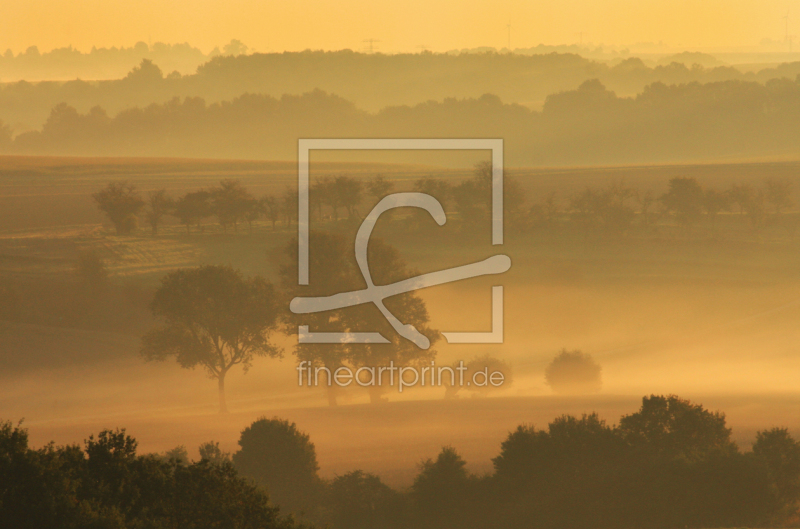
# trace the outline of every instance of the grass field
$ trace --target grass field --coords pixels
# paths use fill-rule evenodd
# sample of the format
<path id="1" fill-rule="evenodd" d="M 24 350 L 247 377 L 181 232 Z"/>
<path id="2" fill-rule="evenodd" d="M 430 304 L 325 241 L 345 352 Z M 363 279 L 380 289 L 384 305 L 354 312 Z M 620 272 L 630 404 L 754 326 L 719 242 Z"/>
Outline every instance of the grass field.
<path id="1" fill-rule="evenodd" d="M 450 443 L 463 453 L 475 472 L 487 472 L 505 434 L 523 421 L 541 425 L 563 413 L 600 412 L 610 423 L 635 410 L 643 394 L 676 393 L 727 413 L 737 441 L 747 447 L 756 430 L 782 424 L 800 434 L 800 395 L 796 383 L 800 362 L 800 244 L 778 227 L 755 233 L 738 213 L 720 215 L 715 231 L 704 225 L 688 235 L 665 223 L 658 229 L 610 239 L 509 232 L 503 249 L 491 248 L 487 234 L 460 233 L 455 225 L 419 233 L 387 228 L 378 231 L 417 269 L 424 272 L 460 265 L 502 251 L 512 256 L 513 268 L 502 280 L 505 287 L 505 343 L 501 346 L 439 346 L 439 364 L 487 353 L 506 359 L 514 368 L 514 383 L 485 398 L 464 393 L 455 401 L 443 401 L 443 389 L 416 389 L 403 395 L 389 394 L 390 403 L 370 407 L 365 391 L 347 391 L 339 408 L 326 408 L 323 391 L 297 388 L 290 338 L 278 337 L 287 352 L 284 360 L 258 360 L 249 374 L 232 373 L 227 384 L 232 414 L 217 415 L 215 383 L 198 371 L 191 373 L 172 364 L 144 364 L 137 355 L 140 334 L 153 324 L 145 306 L 159 278 L 167 271 L 200 264 L 230 264 L 249 274 L 262 274 L 274 282 L 296 225 L 273 228 L 263 220 L 225 235 L 211 220 L 203 233 L 186 234 L 183 226 L 167 225 L 156 238 L 143 229 L 128 237 L 117 237 L 91 202 L 91 194 L 113 179 L 128 179 L 144 191 L 164 187 L 174 194 L 216 184 L 221 178 L 237 178 L 256 195 L 279 193 L 295 183 L 295 166 L 288 162 L 34 158 L 0 158 L 0 280 L 31 292 L 22 321 L 0 321 L 4 367 L 0 374 L 0 418 L 26 418 L 34 444 L 77 442 L 104 427 L 127 427 L 146 451 L 162 451 L 184 443 L 193 455 L 198 443 L 214 438 L 233 451 L 240 430 L 259 415 L 276 415 L 296 421 L 316 442 L 324 476 L 357 468 L 377 472 L 392 485 L 407 486 L 419 462 Z M 726 188 L 733 182 L 759 185 L 765 177 L 791 178 L 800 190 L 800 165 L 791 163 L 529 170 L 507 170 L 522 183 L 531 206 L 554 192 L 564 204 L 570 195 L 588 186 L 603 186 L 622 178 L 631 187 L 663 193 L 672 176 L 694 176 L 704 186 Z M 489 289 L 493 280 L 479 279 L 422 291 L 435 327 L 443 331 L 489 330 Z M 555 397 L 543 380 L 544 368 L 562 346 L 591 353 L 603 367 L 603 390 L 597 396 Z M 468 171 L 390 164 L 326 164 L 315 167 L 318 174 L 388 175 L 403 190 L 422 175 L 439 174 L 455 180 L 469 177 Z M 95 248 L 110 272 L 110 287 L 99 302 L 76 297 L 70 287 L 79 250 Z M 335 228 L 351 234 L 354 226 L 343 222 Z"/>

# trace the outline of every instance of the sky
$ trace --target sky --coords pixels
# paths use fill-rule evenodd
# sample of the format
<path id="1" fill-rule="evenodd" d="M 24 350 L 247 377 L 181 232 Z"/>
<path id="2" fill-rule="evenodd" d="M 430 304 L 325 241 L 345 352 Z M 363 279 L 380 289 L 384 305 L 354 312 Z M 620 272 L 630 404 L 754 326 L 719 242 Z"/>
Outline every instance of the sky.
<path id="1" fill-rule="evenodd" d="M 83 0 L 1 0 L 0 5 L 0 50 L 10 49 L 17 53 L 34 44 L 42 51 L 70 45 L 85 52 L 93 47 L 131 46 L 138 41 L 187 42 L 207 52 L 236 38 L 260 52 L 311 49 L 364 49 L 366 39 L 376 39 L 375 48 L 383 52 L 418 51 L 423 47 L 435 51 L 488 46 L 502 48 L 508 45 L 508 27 L 510 23 L 512 48 L 549 44 L 602 43 L 610 46 L 660 41 L 675 47 L 705 49 L 758 45 L 765 38 L 782 41 L 785 35 L 785 15 L 789 14 L 790 34 L 800 35 L 800 0 L 500 0 L 496 1 L 416 0 Z"/>

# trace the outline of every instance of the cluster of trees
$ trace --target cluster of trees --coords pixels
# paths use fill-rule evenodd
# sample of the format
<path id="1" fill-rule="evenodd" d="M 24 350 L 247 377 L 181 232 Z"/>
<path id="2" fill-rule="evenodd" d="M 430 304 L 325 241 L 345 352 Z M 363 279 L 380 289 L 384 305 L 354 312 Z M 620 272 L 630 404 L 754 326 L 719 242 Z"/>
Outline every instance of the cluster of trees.
<path id="1" fill-rule="evenodd" d="M 225 233 L 231 225 L 236 232 L 240 223 L 246 222 L 251 230 L 254 221 L 264 217 L 271 222 L 274 230 L 276 222 L 283 219 L 287 225 L 296 214 L 297 194 L 289 191 L 280 197 L 270 196 L 256 198 L 236 180 L 226 179 L 221 181 L 218 187 L 189 192 L 176 199 L 168 197 L 166 189 L 152 190 L 144 199 L 134 185 L 124 181 L 111 183 L 93 195 L 96 204 L 114 226 L 118 235 L 130 235 L 137 227 L 142 213 L 154 236 L 158 234 L 159 227 L 163 225 L 166 216 L 173 216 L 184 226 L 189 234 L 193 225 L 202 231 L 204 220 L 215 216 Z"/>
<path id="2" fill-rule="evenodd" d="M 9 130 L 3 135 L 4 153 L 214 157 L 238 159 L 288 159 L 294 156 L 299 137 L 417 137 L 422 129 L 432 137 L 504 137 L 507 165 L 521 166 L 640 163 L 712 159 L 728 156 L 753 157 L 792 152 L 800 137 L 794 125 L 800 116 L 800 82 L 782 77 L 765 83 L 734 81 L 672 85 L 652 83 L 634 97 L 620 97 L 597 80 L 584 82 L 577 89 L 548 95 L 540 112 L 514 103 L 506 104 L 497 96 L 487 93 L 477 98 L 447 99 L 408 106 L 386 107 L 371 115 L 346 99 L 317 90 L 297 96 L 242 95 L 228 101 L 208 103 L 199 96 L 128 108 L 111 117 L 99 105 L 82 112 L 63 102 L 53 108 L 42 128 L 11 137 Z"/>
<path id="3" fill-rule="evenodd" d="M 280 518 L 276 507 L 312 524 L 339 529 L 538 527 L 648 529 L 695 527 L 779 526 L 796 518 L 800 496 L 800 445 L 784 427 L 759 431 L 751 451 L 742 452 L 732 440 L 724 415 L 675 396 L 645 396 L 639 411 L 622 417 L 617 425 L 609 426 L 595 414 L 558 417 L 544 429 L 521 424 L 502 443 L 491 474 L 476 476 L 467 471 L 466 462 L 453 447 L 444 447 L 437 457 L 423 461 L 410 489 L 396 492 L 374 475 L 357 470 L 326 480 L 320 477 L 314 443 L 292 422 L 261 417 L 241 432 L 238 451 L 232 455 L 222 451 L 216 442 L 200 445 L 201 461 L 190 462 L 184 446 L 160 455 L 136 455 L 136 442 L 122 431 L 105 431 L 87 440 L 83 451 L 77 446 L 28 448 L 26 431 L 9 423 L 0 423 L 0 522 L 5 527 L 199 527 L 294 527 L 292 518 Z"/>
<path id="4" fill-rule="evenodd" d="M 669 180 L 667 192 L 657 195 L 651 190 L 644 191 L 628 186 L 622 179 L 601 188 L 586 188 L 561 200 L 553 192 L 532 206 L 526 204 L 526 194 L 519 180 L 506 175 L 504 190 L 504 210 L 506 229 L 528 232 L 555 233 L 566 228 L 581 231 L 587 237 L 601 235 L 624 235 L 636 226 L 650 230 L 665 222 L 679 226 L 687 232 L 704 221 L 715 231 L 720 213 L 737 213 L 756 232 L 765 227 L 781 227 L 793 239 L 800 225 L 800 219 L 790 211 L 794 205 L 792 180 L 767 177 L 760 187 L 749 183 L 734 183 L 722 190 L 703 186 L 693 177 L 676 177 Z M 204 220 L 215 217 L 226 232 L 231 225 L 236 232 L 240 223 L 246 222 L 251 230 L 255 220 L 266 219 L 274 228 L 279 221 L 288 226 L 297 216 L 297 193 L 289 188 L 281 195 L 256 198 L 238 180 L 222 180 L 218 187 L 190 192 L 174 200 L 164 189 L 151 191 L 145 198 L 128 182 L 113 182 L 93 195 L 98 207 L 107 215 L 119 234 L 131 234 L 143 214 L 154 236 L 167 215 L 175 217 L 190 233 L 192 226 L 202 230 Z M 381 174 L 366 180 L 340 174 L 334 177 L 322 177 L 312 182 L 309 195 L 311 217 L 320 220 L 338 220 L 343 210 L 349 220 L 361 219 L 363 202 L 374 203 L 393 191 L 396 185 Z M 486 162 L 477 164 L 473 176 L 456 184 L 431 176 L 418 179 L 413 184 L 413 190 L 434 196 L 467 229 L 486 227 L 491 208 L 491 164 Z M 406 228 L 419 228 L 425 221 L 423 213 L 412 213 Z"/>
<path id="5" fill-rule="evenodd" d="M 553 233 L 566 228 L 581 230 L 587 237 L 601 235 L 623 235 L 636 226 L 650 230 L 655 229 L 658 223 L 667 222 L 689 232 L 703 221 L 715 231 L 719 213 L 734 213 L 746 219 L 746 224 L 756 231 L 768 226 L 782 227 L 792 239 L 800 225 L 800 221 L 795 214 L 786 214 L 793 205 L 793 182 L 787 179 L 767 178 L 761 186 L 744 183 L 732 183 L 725 191 L 702 186 L 694 177 L 677 177 L 670 179 L 667 191 L 661 195 L 629 187 L 622 180 L 600 188 L 587 188 L 573 195 L 565 202 L 560 202 L 554 193 L 546 196 L 544 200 L 530 208 L 525 226 L 534 231 Z"/>
<path id="6" fill-rule="evenodd" d="M 494 473 L 482 476 L 470 475 L 463 458 L 451 447 L 445 447 L 436 458 L 423 461 L 411 488 L 403 493 L 390 490 L 376 477 L 356 470 L 324 483 L 316 476 L 312 444 L 295 434 L 297 447 L 290 452 L 304 462 L 292 479 L 304 474 L 307 485 L 291 502 L 303 506 L 308 519 L 336 528 L 429 527 L 433 528 L 556 527 L 661 528 L 759 526 L 785 523 L 797 516 L 800 493 L 800 444 L 783 428 L 759 431 L 752 450 L 743 454 L 732 440 L 724 415 L 675 396 L 645 396 L 639 411 L 621 418 L 618 425 L 609 426 L 595 414 L 558 417 L 543 430 L 524 424 L 509 434 L 494 462 Z M 287 469 L 272 470 L 281 464 L 280 456 L 269 452 L 266 433 L 260 446 L 250 438 L 246 444 L 244 431 L 237 461 L 242 471 L 274 491 L 289 481 Z M 267 430 L 282 429 L 281 421 L 261 421 L 259 427 Z"/>
<path id="7" fill-rule="evenodd" d="M 92 195 L 98 207 L 107 216 L 119 235 L 129 235 L 138 227 L 139 218 L 143 215 L 151 229 L 152 235 L 156 235 L 166 216 L 176 217 L 186 228 L 188 234 L 193 226 L 202 231 L 204 220 L 215 216 L 225 233 L 231 225 L 236 232 L 240 223 L 246 222 L 252 231 L 253 222 L 263 218 L 270 222 L 273 229 L 280 220 L 287 226 L 297 217 L 297 193 L 289 188 L 280 196 L 272 195 L 256 198 L 236 180 L 225 179 L 217 187 L 189 192 L 176 199 L 169 197 L 166 189 L 154 190 L 143 198 L 135 186 L 125 181 L 114 182 Z M 309 204 L 312 217 L 318 220 L 338 220 L 341 210 L 345 211 L 349 220 L 356 220 L 363 217 L 359 209 L 366 199 L 376 202 L 393 191 L 395 184 L 380 174 L 370 179 L 359 179 L 346 175 L 320 177 L 311 183 L 309 194 Z M 455 205 L 461 221 L 473 225 L 487 225 L 486 220 L 491 212 L 492 167 L 488 161 L 476 165 L 473 177 L 455 185 L 443 180 L 430 177 L 422 178 L 414 182 L 414 190 L 432 195 L 446 208 Z M 504 192 L 505 202 L 504 209 L 509 226 L 521 226 L 524 222 L 523 206 L 525 194 L 517 180 L 507 177 Z"/>
<path id="8" fill-rule="evenodd" d="M 83 447 L 77 445 L 57 446 L 52 443 L 38 449 L 29 448 L 27 430 L 9 422 L 0 422 L 0 526 L 11 528 L 119 529 L 150 528 L 177 529 L 221 527 L 235 529 L 289 529 L 297 526 L 291 518 L 281 517 L 277 508 L 269 502 L 265 491 L 239 475 L 231 463 L 214 457 L 214 446 L 206 447 L 206 457 L 194 462 L 151 454 L 137 455 L 137 442 L 122 430 L 106 430 L 86 440 Z"/>
<path id="9" fill-rule="evenodd" d="M 294 352 L 299 362 L 305 360 L 310 368 L 325 367 L 332 373 L 338 368 L 347 365 L 354 367 L 387 366 L 392 362 L 398 366 L 424 365 L 435 358 L 435 349 L 429 348 L 424 350 L 398 335 L 376 307 L 371 304 L 306 315 L 301 319 L 287 310 L 289 300 L 297 295 L 323 295 L 363 288 L 363 280 L 343 236 L 312 231 L 310 273 L 314 280 L 314 288 L 297 286 L 297 242 L 292 240 L 286 251 L 294 263 L 281 268 L 283 291 L 278 291 L 261 277 L 246 278 L 239 272 L 225 266 L 205 266 L 171 272 L 164 277 L 150 307 L 160 324 L 142 337 L 141 355 L 147 361 L 162 361 L 173 358 L 185 368 L 202 367 L 219 385 L 220 412 L 226 411 L 224 388 L 226 374 L 238 364 L 247 370 L 255 357 L 280 357 L 283 351 L 270 340 L 271 333 L 282 329 L 286 334 L 297 334 L 299 324 L 308 325 L 316 331 L 363 331 L 379 332 L 389 339 L 389 343 L 372 343 L 296 344 Z M 429 318 L 424 302 L 412 291 L 385 300 L 386 307 L 404 324 L 413 326 L 435 345 L 440 333 L 428 326 Z M 409 276 L 409 270 L 395 249 L 375 238 L 369 245 L 368 253 L 372 278 L 379 284 L 392 282 Z M 387 380 L 367 386 L 372 402 L 381 402 L 383 393 L 391 389 Z M 330 404 L 335 406 L 340 387 L 327 379 L 324 371 L 318 383 L 327 389 Z"/>

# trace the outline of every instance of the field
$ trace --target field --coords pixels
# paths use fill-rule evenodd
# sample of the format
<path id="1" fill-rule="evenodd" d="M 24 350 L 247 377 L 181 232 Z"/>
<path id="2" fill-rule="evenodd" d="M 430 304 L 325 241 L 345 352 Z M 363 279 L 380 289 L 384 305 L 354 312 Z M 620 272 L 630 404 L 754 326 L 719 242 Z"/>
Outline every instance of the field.
<path id="1" fill-rule="evenodd" d="M 34 444 L 78 442 L 102 428 L 126 427 L 146 451 L 163 451 L 183 443 L 194 457 L 199 443 L 215 438 L 228 450 L 235 450 L 239 431 L 260 415 L 280 416 L 297 422 L 315 441 L 324 477 L 358 468 L 380 474 L 391 486 L 408 486 L 421 459 L 434 456 L 442 445 L 452 444 L 464 455 L 474 472 L 487 472 L 504 436 L 523 421 L 542 426 L 559 414 L 597 411 L 610 422 L 636 410 L 643 394 L 672 392 L 726 412 L 736 440 L 746 448 L 758 429 L 781 425 L 800 433 L 800 397 L 795 380 L 800 369 L 800 243 L 778 225 L 754 231 L 736 211 L 719 215 L 714 227 L 704 224 L 687 233 L 665 220 L 654 230 L 640 230 L 623 237 L 588 237 L 575 233 L 509 232 L 502 250 L 490 246 L 486 233 L 461 233 L 453 226 L 417 233 L 380 226 L 379 234 L 396 246 L 411 265 L 424 272 L 460 265 L 502 251 L 511 255 L 513 266 L 505 278 L 505 344 L 501 346 L 438 346 L 438 364 L 490 353 L 512 364 L 514 383 L 485 397 L 463 392 L 458 399 L 445 401 L 441 387 L 388 395 L 389 403 L 369 406 L 365 391 L 347 390 L 338 408 L 327 408 L 322 390 L 297 387 L 290 338 L 278 336 L 287 353 L 282 360 L 257 360 L 249 374 L 232 373 L 228 382 L 230 415 L 216 414 L 216 385 L 199 371 L 189 372 L 173 364 L 146 364 L 138 358 L 139 336 L 154 323 L 145 307 L 161 275 L 171 270 L 205 263 L 226 264 L 276 281 L 296 225 L 273 228 L 263 220 L 226 234 L 211 220 L 200 234 L 171 223 L 153 238 L 144 227 L 131 236 L 117 236 L 92 203 L 91 195 L 110 181 L 128 179 L 144 191 L 165 187 L 173 196 L 235 177 L 256 196 L 281 193 L 295 183 L 295 166 L 289 162 L 235 162 L 225 161 L 0 157 L 0 280 L 23 291 L 24 318 L 1 322 L 0 419 L 25 419 Z M 671 176 L 692 176 L 703 186 L 725 189 L 733 183 L 759 185 L 768 177 L 791 179 L 800 190 L 800 163 L 786 163 L 530 170 L 512 167 L 506 172 L 520 182 L 530 208 L 554 192 L 561 204 L 586 187 L 601 187 L 620 181 L 638 190 L 664 194 Z M 422 291 L 434 325 L 443 331 L 489 330 L 489 280 L 480 279 Z M 603 366 L 603 390 L 597 395 L 578 397 L 554 396 L 544 381 L 544 368 L 562 347 L 587 351 Z M 402 191 L 416 179 L 433 173 L 457 181 L 469 177 L 470 169 L 398 164 L 322 162 L 312 174 L 386 175 Z M 72 287 L 78 252 L 89 247 L 101 254 L 110 274 L 109 288 L 95 299 L 80 297 Z M 343 222 L 341 229 L 350 234 L 354 227 Z"/>

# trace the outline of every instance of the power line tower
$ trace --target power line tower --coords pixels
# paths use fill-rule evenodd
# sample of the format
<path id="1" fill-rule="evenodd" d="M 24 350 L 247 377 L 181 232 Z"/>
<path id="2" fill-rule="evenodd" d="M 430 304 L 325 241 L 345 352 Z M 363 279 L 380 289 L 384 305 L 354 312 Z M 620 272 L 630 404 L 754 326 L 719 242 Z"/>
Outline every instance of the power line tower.
<path id="1" fill-rule="evenodd" d="M 367 46 L 365 46 L 364 51 L 371 54 L 375 52 L 377 48 L 378 47 L 374 44 L 381 42 L 380 40 L 372 38 L 368 39 L 365 39 L 361 42 L 363 42 L 367 44 Z"/>

